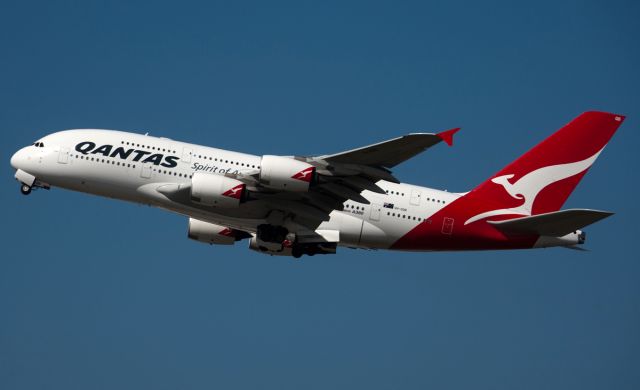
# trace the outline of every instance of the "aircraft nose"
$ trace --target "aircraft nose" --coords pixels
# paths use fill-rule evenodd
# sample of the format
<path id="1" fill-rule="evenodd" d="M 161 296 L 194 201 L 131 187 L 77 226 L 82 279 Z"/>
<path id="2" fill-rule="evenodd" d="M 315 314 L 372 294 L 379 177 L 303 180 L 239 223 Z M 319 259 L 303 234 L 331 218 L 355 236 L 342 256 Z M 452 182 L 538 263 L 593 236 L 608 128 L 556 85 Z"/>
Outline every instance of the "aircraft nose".
<path id="1" fill-rule="evenodd" d="M 24 164 L 25 158 L 25 152 L 24 148 L 23 148 L 14 153 L 10 161 L 11 165 L 14 169 L 18 169 Z"/>

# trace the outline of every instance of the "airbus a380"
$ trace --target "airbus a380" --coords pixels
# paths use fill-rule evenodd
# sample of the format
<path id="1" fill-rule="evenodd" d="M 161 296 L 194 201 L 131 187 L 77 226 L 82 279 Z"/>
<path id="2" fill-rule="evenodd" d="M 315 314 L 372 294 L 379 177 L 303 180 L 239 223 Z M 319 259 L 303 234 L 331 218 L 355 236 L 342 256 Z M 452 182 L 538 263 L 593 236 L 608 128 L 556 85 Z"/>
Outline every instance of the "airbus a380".
<path id="1" fill-rule="evenodd" d="M 624 120 L 624 116 L 602 112 L 585 112 L 484 182 L 467 193 L 454 193 L 402 183 L 392 174 L 392 168 L 443 141 L 450 146 L 457 128 L 438 133 L 415 133 L 341 153 L 316 156 L 296 156 L 252 155 L 121 131 L 89 129 L 69 130 L 53 133 L 18 151 L 10 159 L 23 194 L 29 194 L 33 189 L 57 187 L 159 207 L 188 217 L 188 237 L 209 244 L 230 245 L 247 238 L 251 249 L 264 254 L 294 256 L 335 253 L 338 246 L 355 248 L 415 251 L 445 251 L 540 248 L 557 246 L 575 248 L 586 239 L 581 229 L 613 213 L 588 209 L 559 210 Z"/>

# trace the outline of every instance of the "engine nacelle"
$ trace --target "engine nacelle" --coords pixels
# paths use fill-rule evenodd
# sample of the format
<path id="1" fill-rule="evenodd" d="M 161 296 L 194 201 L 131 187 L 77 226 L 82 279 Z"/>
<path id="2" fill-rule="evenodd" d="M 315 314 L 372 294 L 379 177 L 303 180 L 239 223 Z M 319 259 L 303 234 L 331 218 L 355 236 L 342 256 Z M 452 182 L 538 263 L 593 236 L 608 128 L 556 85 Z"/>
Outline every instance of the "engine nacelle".
<path id="1" fill-rule="evenodd" d="M 207 206 L 212 206 L 224 208 L 237 208 L 246 198 L 247 193 L 245 184 L 238 180 L 220 175 L 201 172 L 195 172 L 191 180 L 191 199 L 193 202 Z"/>
<path id="2" fill-rule="evenodd" d="M 262 157 L 260 168 L 260 182 L 267 187 L 278 190 L 296 192 L 305 192 L 309 190 L 310 185 L 315 184 L 316 180 L 316 168 L 309 164 L 289 157 L 266 155 Z"/>
<path id="3" fill-rule="evenodd" d="M 222 245 L 232 245 L 240 239 L 251 236 L 247 233 L 219 225 L 190 218 L 188 228 L 188 238 L 204 243 Z"/>

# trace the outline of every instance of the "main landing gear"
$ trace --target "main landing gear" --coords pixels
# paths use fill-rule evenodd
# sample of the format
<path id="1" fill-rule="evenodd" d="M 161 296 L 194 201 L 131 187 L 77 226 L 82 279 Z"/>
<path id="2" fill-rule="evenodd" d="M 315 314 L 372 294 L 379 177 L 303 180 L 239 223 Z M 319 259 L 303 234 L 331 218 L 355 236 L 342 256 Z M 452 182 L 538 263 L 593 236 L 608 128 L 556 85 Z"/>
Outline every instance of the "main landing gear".
<path id="1" fill-rule="evenodd" d="M 284 241 L 288 233 L 288 231 L 285 227 L 266 224 L 258 225 L 257 236 L 261 241 L 280 244 Z"/>
<path id="2" fill-rule="evenodd" d="M 267 224 L 258 225 L 256 237 L 251 240 L 250 248 L 257 251 L 273 255 L 289 255 L 297 259 L 304 255 L 313 256 L 317 254 L 331 254 L 336 253 L 336 243 L 327 243 L 323 242 L 309 243 L 298 243 L 294 234 L 290 234 L 286 227 Z"/>
<path id="3" fill-rule="evenodd" d="M 305 245 L 301 244 L 293 244 L 291 253 L 293 257 L 297 259 L 304 255 L 313 256 L 318 253 L 323 253 L 317 244 L 310 244 Z"/>
<path id="4" fill-rule="evenodd" d="M 336 254 L 337 243 L 307 243 L 303 244 L 295 243 L 292 247 L 291 254 L 295 259 L 299 258 L 304 255 L 313 256 L 317 254 L 321 255 L 328 254 Z"/>

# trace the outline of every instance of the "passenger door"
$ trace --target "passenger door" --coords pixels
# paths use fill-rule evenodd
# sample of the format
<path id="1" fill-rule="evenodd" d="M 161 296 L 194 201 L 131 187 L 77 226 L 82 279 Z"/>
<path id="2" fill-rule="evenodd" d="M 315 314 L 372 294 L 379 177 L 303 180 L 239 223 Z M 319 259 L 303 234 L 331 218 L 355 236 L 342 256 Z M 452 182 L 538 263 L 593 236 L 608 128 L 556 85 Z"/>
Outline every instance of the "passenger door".
<path id="1" fill-rule="evenodd" d="M 410 204 L 412 205 L 419 206 L 420 204 L 421 192 L 417 190 L 412 190 L 411 193 Z"/>
<path id="2" fill-rule="evenodd" d="M 59 153 L 58 159 L 58 163 L 65 164 L 67 164 L 69 159 L 69 148 L 67 147 L 61 147 Z"/>
<path id="3" fill-rule="evenodd" d="M 442 233 L 447 235 L 451 235 L 453 230 L 454 224 L 454 220 L 453 218 L 445 217 L 443 220 Z"/>
<path id="4" fill-rule="evenodd" d="M 380 220 L 381 206 L 382 205 L 376 204 L 371 204 L 370 209 L 370 220 L 374 221 L 378 221 Z"/>
<path id="5" fill-rule="evenodd" d="M 142 164 L 141 165 L 141 177 L 144 178 L 148 179 L 151 178 L 152 168 L 152 164 L 150 163 L 144 163 Z"/>
<path id="6" fill-rule="evenodd" d="M 184 147 L 183 149 L 183 153 L 181 159 L 182 162 L 186 163 L 190 163 L 193 154 L 193 150 L 190 148 Z"/>

